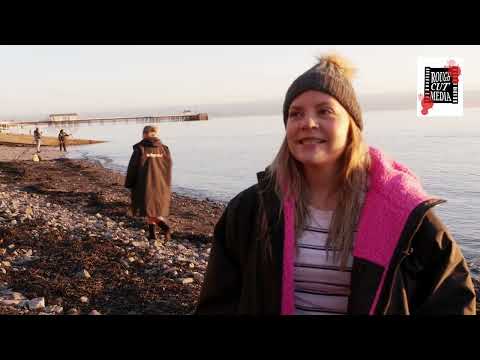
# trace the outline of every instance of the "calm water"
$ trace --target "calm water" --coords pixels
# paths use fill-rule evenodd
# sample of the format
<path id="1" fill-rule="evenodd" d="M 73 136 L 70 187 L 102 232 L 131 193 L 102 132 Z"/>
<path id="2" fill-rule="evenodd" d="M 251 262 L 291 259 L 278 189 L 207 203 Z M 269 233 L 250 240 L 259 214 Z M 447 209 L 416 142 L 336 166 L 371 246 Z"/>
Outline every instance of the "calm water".
<path id="1" fill-rule="evenodd" d="M 480 168 L 480 109 L 465 109 L 465 116 L 461 118 L 441 118 L 417 119 L 414 109 L 405 111 L 380 111 L 365 113 L 365 136 L 370 145 L 379 147 L 396 159 L 408 166 L 421 177 L 425 188 L 429 193 L 446 199 L 447 203 L 437 206 L 436 210 L 461 245 L 466 257 L 473 262 L 472 269 L 477 270 L 480 265 Z M 160 124 L 162 141 L 169 146 L 174 160 L 173 177 L 174 189 L 185 194 L 221 200 L 227 200 L 256 181 L 256 172 L 263 170 L 273 157 L 281 142 L 284 132 L 283 124 L 280 115 L 221 118 L 212 118 L 208 122 L 168 123 Z M 76 137 L 102 139 L 109 143 L 80 147 L 71 151 L 71 157 L 85 157 L 99 159 L 108 167 L 125 171 L 131 154 L 133 144 L 139 141 L 143 124 L 106 125 L 84 126 L 69 130 Z M 55 134 L 57 129 L 47 129 L 48 134 Z"/>

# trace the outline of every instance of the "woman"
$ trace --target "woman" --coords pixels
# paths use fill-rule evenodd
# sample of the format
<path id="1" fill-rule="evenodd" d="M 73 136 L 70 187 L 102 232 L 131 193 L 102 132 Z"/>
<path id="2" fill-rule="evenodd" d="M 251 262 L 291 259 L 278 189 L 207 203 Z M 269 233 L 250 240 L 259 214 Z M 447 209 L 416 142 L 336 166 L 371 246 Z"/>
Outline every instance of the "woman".
<path id="1" fill-rule="evenodd" d="M 362 138 L 363 123 L 361 111 L 351 81 L 354 69 L 338 56 L 325 56 L 313 67 L 297 78 L 287 91 L 283 109 L 286 136 L 274 161 L 264 172 L 258 174 L 258 183 L 238 195 L 230 202 L 215 228 L 214 239 L 206 275 L 197 308 L 199 314 L 475 314 L 475 292 L 467 265 L 459 247 L 433 210 L 442 200 L 429 196 L 422 188 L 419 180 L 408 168 L 390 159 L 379 150 L 365 145 Z"/>
<path id="2" fill-rule="evenodd" d="M 125 184 L 125 187 L 130 188 L 132 201 L 131 208 L 133 215 L 145 216 L 149 232 L 148 238 L 153 241 L 157 241 L 156 229 L 156 225 L 159 225 L 165 236 L 165 241 L 170 240 L 170 229 L 167 220 L 170 208 L 171 192 L 171 171 L 172 161 L 168 147 L 162 143 L 158 137 L 158 128 L 151 126 L 145 126 L 143 132 L 143 140 L 133 146 L 133 153 L 129 162 Z"/>

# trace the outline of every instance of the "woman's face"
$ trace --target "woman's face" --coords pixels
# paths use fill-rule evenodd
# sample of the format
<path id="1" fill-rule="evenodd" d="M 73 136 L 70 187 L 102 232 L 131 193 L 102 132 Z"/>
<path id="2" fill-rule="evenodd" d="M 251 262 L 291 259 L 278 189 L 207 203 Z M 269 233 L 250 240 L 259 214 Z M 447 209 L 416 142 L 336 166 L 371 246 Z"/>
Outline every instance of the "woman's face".
<path id="1" fill-rule="evenodd" d="M 320 166 L 335 163 L 344 151 L 346 145 L 350 119 L 349 114 L 337 100 L 331 96 L 322 92 L 311 90 L 303 93 L 294 99 L 289 109 L 286 131 L 287 142 L 290 151 L 294 158 L 306 166 Z"/>

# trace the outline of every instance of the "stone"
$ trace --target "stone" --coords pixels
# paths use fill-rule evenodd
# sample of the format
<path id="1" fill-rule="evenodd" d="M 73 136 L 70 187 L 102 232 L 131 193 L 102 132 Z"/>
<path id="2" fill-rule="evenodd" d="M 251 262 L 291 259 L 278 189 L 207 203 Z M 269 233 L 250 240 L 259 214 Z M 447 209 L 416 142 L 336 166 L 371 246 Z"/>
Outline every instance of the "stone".
<path id="1" fill-rule="evenodd" d="M 144 241 L 133 241 L 132 244 L 133 246 L 141 248 L 147 248 L 149 245 L 147 241 L 147 243 Z"/>
<path id="2" fill-rule="evenodd" d="M 184 245 L 178 244 L 177 247 L 177 249 L 181 251 L 186 250 L 186 247 Z"/>
<path id="3" fill-rule="evenodd" d="M 94 216 L 98 219 L 101 219 L 102 217 L 103 216 L 99 213 L 98 213 Z"/>
<path id="4" fill-rule="evenodd" d="M 20 300 L 20 301 L 17 306 L 17 308 L 27 308 L 28 306 L 29 299 L 28 301 L 28 299 L 26 300 Z"/>
<path id="5" fill-rule="evenodd" d="M 169 268 L 164 271 L 165 274 L 169 274 L 175 277 L 178 276 L 178 272 L 176 268 L 172 267 L 174 268 Z"/>
<path id="6" fill-rule="evenodd" d="M 196 266 L 192 263 L 190 263 L 189 266 L 190 269 L 194 269 L 195 267 Z"/>
<path id="7" fill-rule="evenodd" d="M 45 308 L 45 299 L 42 297 L 38 298 L 35 298 L 27 302 L 27 305 L 30 310 L 40 310 Z"/>
<path id="8" fill-rule="evenodd" d="M 72 308 L 67 311 L 67 315 L 79 315 L 79 313 L 80 313 L 78 309 L 74 308 Z"/>
<path id="9" fill-rule="evenodd" d="M 59 297 L 55 299 L 53 303 L 55 305 L 59 305 L 60 307 L 63 303 L 63 298 Z"/>
<path id="10" fill-rule="evenodd" d="M 11 267 L 11 263 L 8 261 L 2 261 L 1 264 L 5 267 Z"/>
<path id="11" fill-rule="evenodd" d="M 101 315 L 101 313 L 96 310 L 92 310 L 89 314 L 90 315 Z"/>
<path id="12" fill-rule="evenodd" d="M 27 298 L 22 294 L 18 292 L 8 291 L 9 292 L 5 292 L 2 296 L 7 299 L 12 300 L 26 300 Z"/>
<path id="13" fill-rule="evenodd" d="M 119 261 L 124 267 L 128 268 L 130 266 L 128 262 L 126 260 L 122 259 Z"/>
<path id="14" fill-rule="evenodd" d="M 185 285 L 190 284 L 194 282 L 194 279 L 192 278 L 185 278 L 181 280 L 182 284 Z"/>
<path id="15" fill-rule="evenodd" d="M 45 312 L 50 313 L 52 313 L 59 314 L 63 312 L 63 307 L 58 305 L 50 305 L 45 308 Z"/>
<path id="16" fill-rule="evenodd" d="M 5 248 L 0 248 L 0 256 L 3 256 L 7 251 Z"/>
<path id="17" fill-rule="evenodd" d="M 202 273 L 194 272 L 193 274 L 193 278 L 198 282 L 202 283 L 204 279 L 204 275 L 200 274 Z"/>
<path id="18" fill-rule="evenodd" d="M 31 256 L 33 257 L 24 257 L 20 258 L 15 261 L 15 265 L 20 265 L 18 266 L 24 265 L 30 263 L 39 259 L 39 257 L 35 257 Z"/>
<path id="19" fill-rule="evenodd" d="M 6 274 L 7 272 L 4 268 L 0 268 L 0 273 L 2 274 Z"/>
<path id="20" fill-rule="evenodd" d="M 162 248 L 163 246 L 163 242 L 159 240 L 155 240 L 153 243 L 153 246 L 157 248 Z"/>
<path id="21" fill-rule="evenodd" d="M 11 220 L 10 224 L 13 225 L 17 225 L 17 220 Z"/>
<path id="22" fill-rule="evenodd" d="M 128 257 L 128 261 L 132 263 L 136 260 L 135 259 L 134 257 Z"/>
<path id="23" fill-rule="evenodd" d="M 33 209 L 31 207 L 27 207 L 25 210 L 25 214 L 28 216 L 32 216 L 33 214 Z"/>
<path id="24" fill-rule="evenodd" d="M 26 251 L 24 255 L 24 256 L 29 257 L 30 257 L 34 254 L 33 253 L 32 249 L 30 249 Z"/>
<path id="25" fill-rule="evenodd" d="M 8 244 L 8 249 L 12 249 L 15 248 L 15 244 L 10 244 L 9 246 Z"/>
<path id="26" fill-rule="evenodd" d="M 78 273 L 77 272 L 77 277 L 79 277 L 87 279 L 91 278 L 91 276 L 88 271 L 84 269 L 85 270 L 83 270 Z"/>
<path id="27" fill-rule="evenodd" d="M 19 305 L 20 302 L 22 302 L 22 300 L 16 299 L 4 299 L 0 298 L 0 303 L 1 305 L 10 306 L 15 306 Z"/>
<path id="28" fill-rule="evenodd" d="M 80 302 L 84 303 L 88 303 L 89 301 L 88 297 L 84 296 L 80 297 Z"/>

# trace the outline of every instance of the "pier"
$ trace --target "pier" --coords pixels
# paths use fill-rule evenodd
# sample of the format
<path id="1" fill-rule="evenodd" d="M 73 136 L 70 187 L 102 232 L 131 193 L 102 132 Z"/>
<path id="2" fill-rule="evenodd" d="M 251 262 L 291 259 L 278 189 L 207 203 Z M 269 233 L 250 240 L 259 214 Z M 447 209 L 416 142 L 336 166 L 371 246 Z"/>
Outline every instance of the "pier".
<path id="1" fill-rule="evenodd" d="M 87 124 L 92 124 L 96 123 L 100 124 L 117 123 L 126 123 L 130 122 L 143 123 L 179 122 L 196 121 L 208 121 L 208 114 L 204 113 L 197 113 L 195 114 L 183 114 L 171 115 L 149 116 L 118 117 L 103 117 L 79 118 L 64 120 L 52 120 L 49 118 L 48 120 L 30 121 L 0 122 L 0 128 L 7 129 L 11 127 L 26 126 L 37 126 L 41 125 L 54 126 L 61 126 Z"/>

